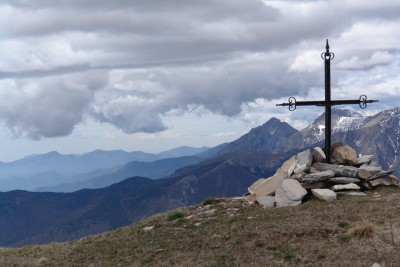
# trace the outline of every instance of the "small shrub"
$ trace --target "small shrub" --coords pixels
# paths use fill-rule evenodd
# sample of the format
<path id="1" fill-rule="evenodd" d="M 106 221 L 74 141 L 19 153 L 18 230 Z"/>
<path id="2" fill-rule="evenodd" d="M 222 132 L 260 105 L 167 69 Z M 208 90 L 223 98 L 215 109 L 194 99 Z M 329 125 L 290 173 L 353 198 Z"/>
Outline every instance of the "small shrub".
<path id="1" fill-rule="evenodd" d="M 341 221 L 343 222 L 339 222 L 338 225 L 340 228 L 345 228 L 345 229 L 349 228 L 350 224 L 346 221 Z"/>
<path id="2" fill-rule="evenodd" d="M 202 203 L 203 206 L 216 204 L 222 201 L 218 199 L 213 197 L 209 197 L 211 198 L 206 198 Z"/>
<path id="3" fill-rule="evenodd" d="M 167 221 L 172 221 L 177 219 L 184 218 L 185 216 L 185 214 L 184 213 L 179 211 L 174 211 L 176 212 L 172 212 L 167 215 Z"/>
<path id="4" fill-rule="evenodd" d="M 349 235 L 353 238 L 361 239 L 364 238 L 368 238 L 373 237 L 374 233 L 375 235 L 376 230 L 375 226 L 371 223 L 365 223 L 365 224 L 354 227 L 349 230 Z"/>

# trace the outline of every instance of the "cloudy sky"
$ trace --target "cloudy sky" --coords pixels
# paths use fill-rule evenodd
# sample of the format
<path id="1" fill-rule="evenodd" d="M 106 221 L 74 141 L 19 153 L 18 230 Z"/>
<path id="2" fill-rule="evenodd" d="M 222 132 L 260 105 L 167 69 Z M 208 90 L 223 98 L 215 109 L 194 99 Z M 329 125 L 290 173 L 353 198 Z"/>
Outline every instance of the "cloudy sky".
<path id="1" fill-rule="evenodd" d="M 328 37 L 335 58 L 332 62 L 332 99 L 358 99 L 361 94 L 381 101 L 360 112 L 365 115 L 372 115 L 380 110 L 399 106 L 400 94 L 400 4 L 399 0 L 373 1 L 351 0 L 314 1 L 204 0 L 0 0 L 0 161 L 10 161 L 26 155 L 56 150 L 64 154 L 81 153 L 98 149 L 118 149 L 157 152 L 181 145 L 200 146 L 214 146 L 226 141 L 231 141 L 274 116 L 300 129 L 324 111 L 319 108 L 300 107 L 293 113 L 282 107 L 275 107 L 276 103 L 286 102 L 290 95 L 299 99 L 323 99 L 323 62 L 320 57 Z"/>

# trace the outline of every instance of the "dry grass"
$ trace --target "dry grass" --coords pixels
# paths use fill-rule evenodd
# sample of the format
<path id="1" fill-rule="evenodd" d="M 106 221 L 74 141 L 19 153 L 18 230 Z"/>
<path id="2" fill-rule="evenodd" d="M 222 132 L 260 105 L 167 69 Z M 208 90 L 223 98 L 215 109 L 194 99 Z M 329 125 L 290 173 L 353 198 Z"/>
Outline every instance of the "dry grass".
<path id="1" fill-rule="evenodd" d="M 192 206 L 169 213 L 157 215 L 134 225 L 99 235 L 92 236 L 73 242 L 43 246 L 29 246 L 18 249 L 0 249 L 0 266 L 370 266 L 377 261 L 383 266 L 399 266 L 400 228 L 400 194 L 399 188 L 380 188 L 379 192 L 382 197 L 377 197 L 371 192 L 366 196 L 349 196 L 341 195 L 336 202 L 328 203 L 313 199 L 300 206 L 266 209 L 240 201 L 225 200 L 209 201 L 214 204 Z M 171 214 L 179 214 L 178 218 L 170 219 Z"/>
<path id="2" fill-rule="evenodd" d="M 355 238 L 359 239 L 366 238 L 372 238 L 376 232 L 376 227 L 371 223 L 365 223 L 354 227 L 349 230 L 349 234 L 351 238 Z"/>

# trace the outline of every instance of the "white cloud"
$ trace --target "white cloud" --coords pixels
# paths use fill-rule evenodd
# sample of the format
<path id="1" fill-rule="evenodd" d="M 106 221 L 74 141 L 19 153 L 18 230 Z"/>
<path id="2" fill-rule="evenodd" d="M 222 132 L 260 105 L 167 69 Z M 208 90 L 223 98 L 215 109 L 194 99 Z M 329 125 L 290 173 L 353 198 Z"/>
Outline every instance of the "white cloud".
<path id="1" fill-rule="evenodd" d="M 144 1 L 63 0 L 57 1 L 44 0 L 32 1 L 13 0 L 0 2 L 0 55 L 3 59 L 0 63 L 0 118 L 14 135 L 36 139 L 68 135 L 87 117 L 98 122 L 110 124 L 129 134 L 140 132 L 155 134 L 177 126 L 168 118 L 192 114 L 193 109 L 202 108 L 225 119 L 229 117 L 255 126 L 273 116 L 299 125 L 302 118 L 311 119 L 318 111 L 299 109 L 289 114 L 284 108 L 273 106 L 293 95 L 299 99 L 320 98 L 324 83 L 323 64 L 320 55 L 324 50 L 326 37 L 330 39 L 331 49 L 336 56 L 332 63 L 332 95 L 337 98 L 365 92 L 370 97 L 380 97 L 393 106 L 398 105 L 398 68 L 400 44 L 400 5 L 397 1 L 371 2 L 349 0 L 343 1 L 267 1 L 249 0 L 165 1 L 156 0 Z"/>
<path id="2" fill-rule="evenodd" d="M 370 58 L 363 60 L 358 57 L 359 56 L 354 56 L 348 59 L 342 61 L 337 64 L 338 69 L 339 68 L 346 69 L 363 69 L 372 67 L 378 65 L 391 63 L 394 59 L 394 56 L 389 53 L 390 52 L 384 51 L 377 51 L 372 54 Z"/>
<path id="3" fill-rule="evenodd" d="M 6 125 L 14 137 L 25 137 L 33 139 L 40 139 L 44 137 L 52 137 L 63 136 L 71 134 L 76 124 L 81 122 L 83 114 L 92 100 L 93 96 L 93 91 L 100 89 L 104 83 L 104 73 L 93 72 L 82 75 L 72 75 L 60 76 L 56 78 L 52 77 L 36 79 L 27 79 L 15 81 L 9 80 L 3 80 L 0 85 L 2 89 L 0 92 L 0 117 L 5 120 Z"/>

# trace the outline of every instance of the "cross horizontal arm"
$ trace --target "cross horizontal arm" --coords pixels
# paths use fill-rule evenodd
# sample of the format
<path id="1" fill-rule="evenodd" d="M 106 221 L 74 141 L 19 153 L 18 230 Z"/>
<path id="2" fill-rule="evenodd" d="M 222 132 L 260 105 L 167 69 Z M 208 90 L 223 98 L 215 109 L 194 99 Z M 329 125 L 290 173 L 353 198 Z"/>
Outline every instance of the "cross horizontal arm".
<path id="1" fill-rule="evenodd" d="M 356 100 L 341 100 L 321 101 L 298 101 L 290 103 L 291 102 L 288 103 L 276 104 L 276 106 L 288 106 L 292 105 L 301 106 L 330 106 L 341 105 L 352 104 L 369 103 L 378 102 L 378 100 L 362 100 L 358 99 Z"/>

